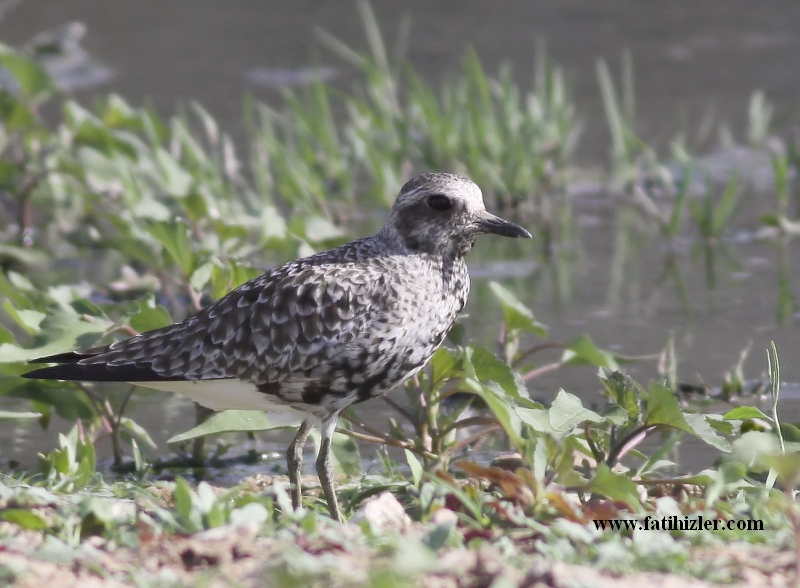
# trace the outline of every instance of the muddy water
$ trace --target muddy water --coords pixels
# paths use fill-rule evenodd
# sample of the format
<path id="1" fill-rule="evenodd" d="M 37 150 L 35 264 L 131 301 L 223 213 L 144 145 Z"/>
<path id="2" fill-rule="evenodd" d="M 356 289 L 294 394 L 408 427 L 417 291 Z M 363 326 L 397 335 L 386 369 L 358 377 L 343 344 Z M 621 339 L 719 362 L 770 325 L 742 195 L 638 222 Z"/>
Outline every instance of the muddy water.
<path id="1" fill-rule="evenodd" d="M 762 88 L 781 114 L 800 101 L 800 2 L 775 0 L 754 11 L 750 2 L 738 0 L 675 1 L 652 3 L 606 0 L 459 2 L 417 0 L 401 3 L 375 0 L 372 4 L 390 45 L 396 41 L 396 25 L 407 14 L 412 22 L 406 55 L 432 82 L 455 68 L 466 46 L 474 47 L 491 73 L 501 62 L 511 62 L 521 83 L 531 78 L 534 38 L 543 38 L 554 61 L 567 69 L 585 128 L 578 158 L 589 166 L 606 162 L 609 143 L 595 78 L 596 58 L 603 57 L 615 67 L 624 48 L 634 56 L 639 133 L 653 145 L 663 145 L 682 130 L 702 147 L 716 139 L 696 136 L 704 120 L 726 123 L 741 140 L 751 91 Z M 618 213 L 615 201 L 592 190 L 575 197 L 580 234 L 560 252 L 561 262 L 548 266 L 524 243 L 500 245 L 490 241 L 477 245 L 473 267 L 477 276 L 485 276 L 488 258 L 513 260 L 507 281 L 532 306 L 555 340 L 564 341 L 587 332 L 601 346 L 628 356 L 658 352 L 673 333 L 683 381 L 718 383 L 750 341 L 753 349 L 745 365 L 745 374 L 757 378 L 765 367 L 764 348 L 775 339 L 782 357 L 782 374 L 787 381 L 800 382 L 800 363 L 793 359 L 800 342 L 795 315 L 778 323 L 779 283 L 789 295 L 800 293 L 800 257 L 796 240 L 782 248 L 772 243 L 748 239 L 733 240 L 717 252 L 711 288 L 702 252 L 691 239 L 672 244 L 644 234 Z M 230 3 L 144 0 L 96 1 L 29 0 L 5 14 L 0 26 L 0 40 L 19 45 L 35 33 L 77 19 L 89 27 L 82 45 L 112 76 L 94 90 L 75 83 L 77 97 L 90 103 L 94 95 L 115 91 L 135 103 L 150 101 L 164 114 L 171 114 L 178 99 L 201 101 L 235 136 L 242 136 L 241 103 L 246 90 L 265 100 L 277 101 L 276 85 L 303 82 L 318 64 L 324 75 L 346 80 L 350 73 L 313 40 L 317 26 L 357 47 L 364 47 L 363 28 L 353 3 L 241 0 Z M 193 410 L 189 402 L 163 395 L 146 395 L 137 400 L 132 416 L 146 426 L 159 442 L 190 426 Z M 33 451 L 53 448 L 55 432 L 67 424 L 58 423 L 43 435 L 35 425 L 7 427 L 0 457 L 32 462 Z M 559 373 L 530 383 L 532 395 L 547 399 L 561 386 L 593 403 L 599 387 L 592 368 Z M 477 318 L 500 316 L 479 279 L 469 305 L 472 335 L 489 341 L 494 319 L 482 326 Z M 754 230 L 758 214 L 770 210 L 771 193 L 746 190 L 736 227 L 745 232 Z M 640 382 L 657 375 L 653 361 L 627 366 Z M 377 400 L 365 408 L 377 419 L 384 412 L 384 404 Z M 787 403 L 788 416 L 800 417 L 797 402 Z M 796 119 L 781 127 L 789 134 L 799 132 Z M 678 273 L 665 271 L 671 258 L 676 260 Z M 267 447 L 280 448 L 280 438 Z"/>

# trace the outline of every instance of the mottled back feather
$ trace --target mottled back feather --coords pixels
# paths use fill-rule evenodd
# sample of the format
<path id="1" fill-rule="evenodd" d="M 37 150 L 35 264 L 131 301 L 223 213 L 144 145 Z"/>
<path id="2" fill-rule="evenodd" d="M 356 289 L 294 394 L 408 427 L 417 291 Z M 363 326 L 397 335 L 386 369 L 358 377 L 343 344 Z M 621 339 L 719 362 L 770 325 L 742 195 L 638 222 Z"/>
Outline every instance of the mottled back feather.
<path id="1" fill-rule="evenodd" d="M 464 258 L 479 233 L 496 230 L 489 223 L 503 222 L 485 212 L 480 190 L 469 180 L 448 174 L 427 174 L 405 184 L 381 232 L 276 268 L 242 285 L 188 319 L 102 348 L 53 356 L 39 360 L 63 364 L 31 372 L 25 377 L 146 383 L 218 380 L 236 380 L 251 384 L 258 393 L 270 397 L 269 401 L 321 414 L 338 412 L 350 404 L 387 392 L 419 370 L 439 346 L 466 303 L 470 283 Z M 525 230 L 505 222 L 503 228 L 510 236 L 526 236 Z M 447 202 L 426 200 L 430 195 L 447 196 Z"/>

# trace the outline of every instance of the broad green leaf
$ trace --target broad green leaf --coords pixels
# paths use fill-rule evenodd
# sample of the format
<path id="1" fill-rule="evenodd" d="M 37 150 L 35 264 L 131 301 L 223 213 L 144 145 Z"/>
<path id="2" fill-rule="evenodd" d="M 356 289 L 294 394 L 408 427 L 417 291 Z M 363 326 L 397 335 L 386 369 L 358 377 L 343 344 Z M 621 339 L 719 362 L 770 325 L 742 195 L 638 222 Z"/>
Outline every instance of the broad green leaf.
<path id="1" fill-rule="evenodd" d="M 206 287 L 212 276 L 214 269 L 214 264 L 210 261 L 199 266 L 192 274 L 190 278 L 190 284 L 196 292 L 202 292 Z"/>
<path id="2" fill-rule="evenodd" d="M 265 206 L 260 215 L 261 220 L 260 224 L 263 237 L 267 244 L 276 243 L 283 243 L 287 237 L 287 224 L 277 207 L 271 206 Z"/>
<path id="3" fill-rule="evenodd" d="M 174 216 L 173 211 L 154 195 L 143 195 L 135 204 L 131 209 L 132 215 L 137 219 L 161 222 L 166 222 L 171 220 Z"/>
<path id="4" fill-rule="evenodd" d="M 362 470 L 362 461 L 358 446 L 353 437 L 337 431 L 334 434 L 331 441 L 331 453 L 336 467 L 343 473 L 350 476 L 355 476 L 361 474 Z M 342 419 L 339 424 L 339 428 L 345 428 L 350 429 L 350 423 Z"/>
<path id="5" fill-rule="evenodd" d="M 522 423 L 530 427 L 535 431 L 555 437 L 558 433 L 552 428 L 547 409 L 543 408 L 516 407 L 515 412 Z"/>
<path id="6" fill-rule="evenodd" d="M 714 429 L 707 419 L 705 415 L 694 413 L 684 413 L 685 422 L 690 426 L 690 432 L 710 445 L 723 452 L 729 452 L 731 448 L 730 443 Z"/>
<path id="7" fill-rule="evenodd" d="M 800 429 L 796 426 L 790 423 L 780 423 L 779 425 L 781 434 L 786 442 L 795 443 L 800 442 Z"/>
<path id="8" fill-rule="evenodd" d="M 34 403 L 33 409 L 44 413 L 43 424 L 47 421 L 49 408 L 54 409 L 58 415 L 68 421 L 74 421 L 78 419 L 90 419 L 96 415 L 92 407 L 87 401 L 84 395 L 79 393 L 78 389 L 74 383 L 43 381 L 23 380 L 19 378 L 14 379 L 21 384 L 13 392 L 14 397 L 28 399 Z M 30 371 L 31 366 L 25 365 L 25 371 Z"/>
<path id="9" fill-rule="evenodd" d="M 189 227 L 185 223 L 178 221 L 166 221 L 164 222 L 156 222 L 149 224 L 148 229 L 151 235 L 157 239 L 169 254 L 173 261 L 180 269 L 184 276 L 190 276 L 194 270 L 196 261 L 193 253 Z"/>
<path id="10" fill-rule="evenodd" d="M 420 483 L 424 472 L 423 466 L 417 457 L 412 452 L 407 449 L 404 449 L 405 456 L 411 472 L 414 487 L 419 488 Z"/>
<path id="11" fill-rule="evenodd" d="M 165 189 L 170 195 L 178 197 L 184 197 L 188 194 L 193 182 L 193 178 L 180 164 L 177 160 L 164 149 L 160 148 L 156 150 L 156 158 L 162 173 Z"/>
<path id="12" fill-rule="evenodd" d="M 706 508 L 712 507 L 720 497 L 728 495 L 742 488 L 745 488 L 752 485 L 747 479 L 748 469 L 744 464 L 737 461 L 723 461 L 716 470 L 712 470 L 710 475 L 702 475 L 692 476 L 700 480 L 692 480 L 690 476 L 682 480 L 686 484 L 696 484 L 706 487 L 706 498 L 707 504 Z"/>
<path id="13" fill-rule="evenodd" d="M 52 80 L 44 68 L 25 56 L 3 47 L 0 51 L 0 64 L 9 71 L 16 81 L 23 96 L 27 99 L 37 102 L 55 93 L 56 87 Z"/>
<path id="14" fill-rule="evenodd" d="M 430 361 L 433 382 L 438 384 L 443 383 L 447 379 L 454 377 L 459 363 L 454 353 L 450 350 L 440 346 L 435 352 Z"/>
<path id="15" fill-rule="evenodd" d="M 31 334 L 33 334 L 37 332 L 42 322 L 46 316 L 46 314 L 35 310 L 19 309 L 14 306 L 10 299 L 4 301 L 3 307 L 8 314 L 17 324 Z M 0 350 L 3 348 L 0 345 Z"/>
<path id="16" fill-rule="evenodd" d="M 190 106 L 195 115 L 199 119 L 203 126 L 207 137 L 210 142 L 215 143 L 219 140 L 220 134 L 217 122 L 203 106 L 197 102 L 192 101 Z"/>
<path id="17" fill-rule="evenodd" d="M 653 384 L 648 393 L 646 403 L 646 425 L 657 425 L 661 424 L 666 425 L 692 433 L 694 432 L 687 422 L 683 411 L 677 398 L 670 390 L 663 386 L 658 384 Z"/>
<path id="18" fill-rule="evenodd" d="M 257 431 L 279 428 L 299 424 L 301 420 L 299 416 L 284 414 L 268 415 L 262 411 L 242 410 L 229 410 L 214 414 L 204 422 L 188 431 L 174 436 L 168 440 L 169 444 L 182 442 L 212 434 L 232 432 Z"/>
<path id="19" fill-rule="evenodd" d="M 598 348 L 588 335 L 581 335 L 568 343 L 561 359 L 562 364 L 567 365 L 575 365 L 588 364 L 616 371 L 619 367 L 612 353 Z"/>
<path id="20" fill-rule="evenodd" d="M 733 441 L 731 454 L 732 458 L 744 464 L 751 470 L 755 472 L 762 472 L 767 470 L 771 467 L 766 461 L 766 457 L 780 454 L 781 449 L 779 441 L 776 435 L 770 432 L 749 431 L 741 435 L 741 437 Z"/>
<path id="21" fill-rule="evenodd" d="M 157 449 L 157 445 L 145 428 L 133 420 L 127 417 L 123 417 L 120 423 L 122 427 L 121 431 L 129 436 L 132 442 L 137 442 L 137 446 L 140 445 L 144 446 L 148 451 L 151 457 L 155 457 L 155 452 Z"/>
<path id="22" fill-rule="evenodd" d="M 213 299 L 218 299 L 242 284 L 264 273 L 260 269 L 245 265 L 233 262 L 222 265 L 214 265 L 211 281 L 211 295 Z"/>
<path id="23" fill-rule="evenodd" d="M 112 93 L 107 97 L 102 115 L 103 123 L 112 128 L 116 128 L 125 127 L 134 130 L 140 130 L 141 126 L 138 114 L 120 95 Z"/>
<path id="24" fill-rule="evenodd" d="M 292 223 L 292 228 L 298 233 L 307 239 L 312 243 L 319 243 L 336 239 L 340 239 L 344 236 L 344 232 L 325 217 L 313 216 L 298 216 L 296 221 Z"/>
<path id="25" fill-rule="evenodd" d="M 44 263 L 50 258 L 44 251 L 0 243 L 0 260 L 4 259 L 19 262 L 26 265 L 39 265 Z"/>
<path id="26" fill-rule="evenodd" d="M 644 397 L 644 392 L 640 386 L 632 380 L 629 376 L 618 371 L 613 371 L 600 367 L 598 376 L 612 400 L 626 412 L 631 419 L 638 420 L 640 413 L 640 405 L 639 400 Z"/>
<path id="27" fill-rule="evenodd" d="M 500 303 L 507 328 L 510 330 L 518 329 L 535 334 L 539 337 L 544 338 L 548 337 L 546 327 L 536 320 L 531 310 L 521 302 L 518 299 L 512 292 L 495 281 L 489 282 L 489 287 Z"/>
<path id="28" fill-rule="evenodd" d="M 172 319 L 168 311 L 163 306 L 147 306 L 143 303 L 141 309 L 137 314 L 133 315 L 129 318 L 129 323 L 133 329 L 139 332 L 144 332 L 172 324 Z"/>
<path id="29" fill-rule="evenodd" d="M 529 398 L 527 387 L 519 374 L 489 350 L 483 347 L 466 348 L 466 353 L 470 360 L 476 377 L 485 382 L 497 382 L 507 394 L 515 398 Z"/>
<path id="30" fill-rule="evenodd" d="M 750 406 L 739 406 L 725 413 L 722 418 L 726 420 L 762 419 L 768 422 L 771 422 L 771 418 L 764 414 L 761 410 L 756 407 Z"/>
<path id="31" fill-rule="evenodd" d="M 175 482 L 175 489 L 173 494 L 173 498 L 176 510 L 182 523 L 191 525 L 192 530 L 199 530 L 202 526 L 202 520 L 198 506 L 198 499 L 190 486 L 183 477 L 177 476 Z"/>
<path id="32" fill-rule="evenodd" d="M 539 432 L 550 436 L 559 441 L 570 434 L 574 429 L 585 421 L 600 422 L 604 420 L 600 415 L 584 407 L 578 398 L 560 389 L 556 398 L 550 408 L 533 408 L 519 407 L 515 410 L 522 422 Z"/>
<path id="33" fill-rule="evenodd" d="M 197 502 L 202 512 L 209 512 L 214 506 L 217 501 L 217 495 L 209 484 L 205 481 L 201 481 L 198 485 L 196 491 Z"/>
<path id="34" fill-rule="evenodd" d="M 596 413 L 584 407 L 579 398 L 566 392 L 562 389 L 558 393 L 551 406 L 548 410 L 549 421 L 554 430 L 563 434 L 567 434 L 577 426 L 587 421 L 596 423 L 604 421 L 602 417 Z"/>
<path id="35" fill-rule="evenodd" d="M 130 235 L 120 235 L 105 241 L 107 248 L 117 250 L 133 259 L 140 261 L 152 268 L 156 268 L 163 265 L 156 250 L 154 250 L 153 244 Z"/>
<path id="36" fill-rule="evenodd" d="M 42 514 L 34 510 L 18 508 L 5 508 L 0 514 L 0 518 L 8 522 L 13 523 L 27 530 L 41 530 L 49 528 L 51 524 Z"/>
<path id="37" fill-rule="evenodd" d="M 36 118 L 32 112 L 23 104 L 21 100 L 6 90 L 0 89 L 0 119 L 5 127 L 10 130 L 18 130 L 33 126 L 36 122 Z"/>
<path id="38" fill-rule="evenodd" d="M 464 386 L 482 398 L 501 425 L 515 447 L 521 448 L 523 444 L 521 421 L 515 409 L 513 401 L 496 382 L 481 382 L 468 376 L 464 381 Z"/>
<path id="39" fill-rule="evenodd" d="M 624 502 L 636 510 L 641 509 L 641 503 L 637 486 L 628 474 L 619 474 L 614 472 L 604 463 L 600 463 L 597 467 L 595 475 L 590 482 L 587 490 L 600 494 L 613 500 L 619 500 Z"/>
<path id="40" fill-rule="evenodd" d="M 783 488 L 792 490 L 797 488 L 800 483 L 800 454 L 793 452 L 792 453 L 780 454 L 765 456 L 764 460 L 776 473 L 779 481 Z"/>
<path id="41" fill-rule="evenodd" d="M 28 361 L 53 354 L 91 347 L 95 344 L 102 334 L 114 326 L 112 322 L 100 317 L 85 317 L 76 313 L 71 307 L 58 307 L 51 310 L 39 324 L 39 332 L 35 335 L 34 345 L 30 348 L 24 348 L 8 343 L 0 345 L 0 363 Z"/>

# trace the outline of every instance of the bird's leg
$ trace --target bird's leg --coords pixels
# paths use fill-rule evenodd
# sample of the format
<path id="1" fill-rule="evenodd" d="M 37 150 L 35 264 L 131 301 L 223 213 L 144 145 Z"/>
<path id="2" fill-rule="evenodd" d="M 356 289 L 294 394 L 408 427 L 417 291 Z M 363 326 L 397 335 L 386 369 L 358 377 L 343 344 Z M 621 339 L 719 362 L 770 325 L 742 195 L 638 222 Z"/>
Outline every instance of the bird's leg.
<path id="1" fill-rule="evenodd" d="M 331 460 L 331 440 L 338 418 L 338 412 L 325 419 L 320 428 L 321 436 L 321 441 L 319 451 L 316 462 L 317 471 L 323 493 L 327 502 L 330 515 L 335 520 L 339 522 L 343 522 L 343 518 L 333 486 L 333 464 Z"/>
<path id="2" fill-rule="evenodd" d="M 289 446 L 287 452 L 287 464 L 290 483 L 292 487 L 291 492 L 292 505 L 294 509 L 300 508 L 302 501 L 302 487 L 300 481 L 300 477 L 303 458 L 304 447 L 312 428 L 310 421 L 304 421 L 301 425 L 295 437 Z"/>

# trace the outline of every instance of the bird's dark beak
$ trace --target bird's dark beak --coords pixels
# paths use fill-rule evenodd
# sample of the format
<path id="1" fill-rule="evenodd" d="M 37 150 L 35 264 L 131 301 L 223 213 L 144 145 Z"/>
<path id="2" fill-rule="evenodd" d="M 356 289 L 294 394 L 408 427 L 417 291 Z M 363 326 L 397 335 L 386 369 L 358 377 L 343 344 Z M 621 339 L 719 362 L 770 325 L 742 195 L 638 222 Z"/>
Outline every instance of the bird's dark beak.
<path id="1" fill-rule="evenodd" d="M 520 226 L 500 218 L 488 212 L 484 212 L 481 218 L 477 221 L 477 225 L 481 233 L 491 233 L 507 237 L 520 238 L 532 238 L 532 236 L 527 230 Z"/>

